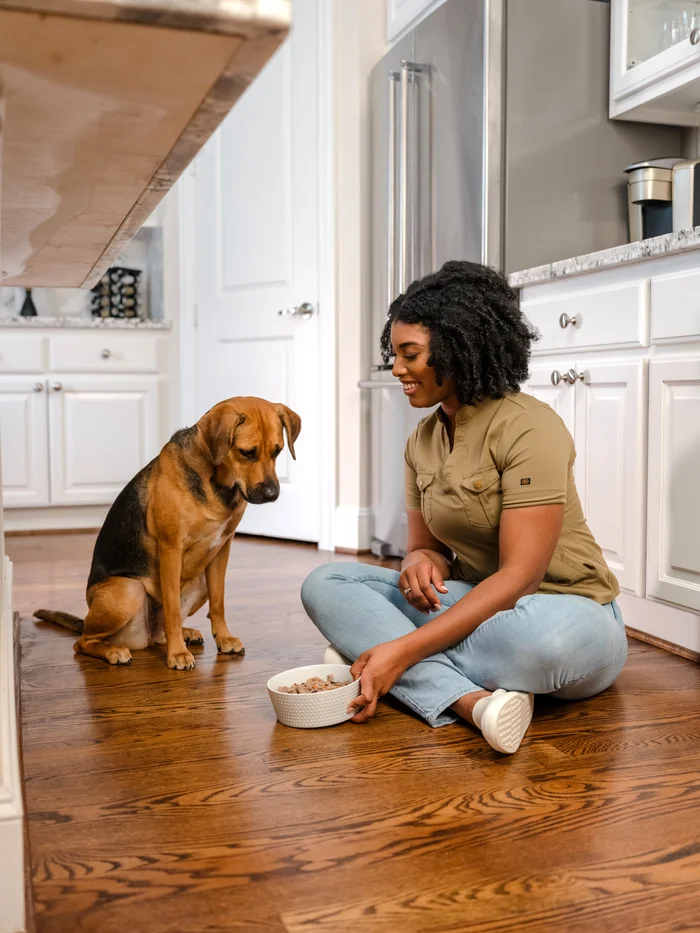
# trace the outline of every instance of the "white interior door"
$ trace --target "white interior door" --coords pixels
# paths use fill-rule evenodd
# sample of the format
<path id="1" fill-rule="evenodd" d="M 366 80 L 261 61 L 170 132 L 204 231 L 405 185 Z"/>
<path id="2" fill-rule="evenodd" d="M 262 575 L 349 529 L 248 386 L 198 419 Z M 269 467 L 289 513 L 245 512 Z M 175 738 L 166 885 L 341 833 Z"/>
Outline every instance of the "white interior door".
<path id="1" fill-rule="evenodd" d="M 644 596 L 646 457 L 647 418 L 645 360 L 608 364 L 578 364 L 575 370 L 588 372 L 588 383 L 576 383 L 576 437 L 577 458 L 576 481 L 588 524 L 622 588 L 638 596 Z"/>
<path id="2" fill-rule="evenodd" d="M 700 608 L 700 547 L 698 533 L 700 526 L 700 493 L 698 489 L 698 465 L 700 461 L 700 359 L 681 360 L 652 360 L 650 364 L 649 397 L 649 437 L 647 594 L 684 606 L 697 612 Z"/>
<path id="3" fill-rule="evenodd" d="M 285 450 L 277 462 L 282 495 L 275 504 L 248 507 L 239 530 L 244 533 L 318 541 L 320 529 L 319 459 L 318 258 L 319 204 L 318 99 L 318 0 L 294 0 L 292 34 L 238 103 L 197 159 L 195 176 L 197 345 L 197 399 L 200 413 L 229 396 L 251 395 L 286 404 L 302 417 L 302 433 L 296 445 L 296 463 Z M 278 314 L 280 309 L 292 310 L 308 303 L 313 314 Z"/>
<path id="4" fill-rule="evenodd" d="M 58 505 L 111 504 L 122 489 L 158 452 L 158 378 L 154 376 L 80 376 L 50 377 L 49 413 L 51 482 L 51 502 Z"/>
<path id="5" fill-rule="evenodd" d="M 2 459 L 3 502 L 5 507 L 20 507 L 44 506 L 49 504 L 49 482 L 46 383 L 45 377 L 20 376 L 0 376 L 0 432 Z"/>

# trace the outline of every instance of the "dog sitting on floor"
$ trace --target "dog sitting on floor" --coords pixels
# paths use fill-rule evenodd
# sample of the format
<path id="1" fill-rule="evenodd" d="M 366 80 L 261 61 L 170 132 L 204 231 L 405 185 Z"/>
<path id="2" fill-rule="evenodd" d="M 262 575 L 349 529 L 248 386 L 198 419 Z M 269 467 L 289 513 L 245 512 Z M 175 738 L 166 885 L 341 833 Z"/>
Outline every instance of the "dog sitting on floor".
<path id="1" fill-rule="evenodd" d="M 34 616 L 80 633 L 73 650 L 115 664 L 131 664 L 131 650 L 166 643 L 168 668 L 189 671 L 196 663 L 186 645 L 203 643 L 200 631 L 182 626 L 182 621 L 200 609 L 208 599 L 213 636 L 220 653 L 241 655 L 245 650 L 242 642 L 228 631 L 224 610 L 224 582 L 232 539 L 247 506 L 275 501 L 280 493 L 275 462 L 284 445 L 284 430 L 291 455 L 295 459 L 294 444 L 301 430 L 301 418 L 284 405 L 250 397 L 237 397 L 216 404 L 193 426 L 176 432 L 157 457 L 131 480 L 112 504 L 96 542 L 87 587 L 88 612 L 84 621 L 67 613 L 39 609 Z"/>

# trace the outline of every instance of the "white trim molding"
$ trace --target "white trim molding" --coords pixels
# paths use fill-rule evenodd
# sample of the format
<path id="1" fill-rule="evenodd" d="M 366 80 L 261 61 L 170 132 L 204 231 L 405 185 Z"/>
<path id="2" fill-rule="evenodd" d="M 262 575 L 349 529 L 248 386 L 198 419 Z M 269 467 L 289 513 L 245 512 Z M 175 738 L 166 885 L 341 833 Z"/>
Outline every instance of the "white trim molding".
<path id="1" fill-rule="evenodd" d="M 15 699 L 14 657 L 12 603 L 12 565 L 6 555 L 3 559 L 0 616 L 0 933 L 18 933 L 25 930 L 24 819 L 20 774 L 18 738 Z"/>
<path id="2" fill-rule="evenodd" d="M 333 527 L 333 549 L 352 551 L 369 551 L 371 544 L 374 522 L 374 511 L 369 508 L 346 505 L 335 508 Z"/>
<path id="3" fill-rule="evenodd" d="M 334 4 L 319 0 L 318 47 L 318 79 L 319 93 L 318 108 L 319 172 L 318 264 L 319 354 L 318 364 L 319 380 L 319 411 L 320 437 L 327 440 L 320 445 L 320 533 L 318 545 L 320 550 L 332 550 L 334 542 L 334 513 L 336 501 L 336 464 L 337 434 L 336 411 L 337 394 L 336 387 L 336 262 L 335 239 L 336 235 L 335 196 L 335 138 Z"/>

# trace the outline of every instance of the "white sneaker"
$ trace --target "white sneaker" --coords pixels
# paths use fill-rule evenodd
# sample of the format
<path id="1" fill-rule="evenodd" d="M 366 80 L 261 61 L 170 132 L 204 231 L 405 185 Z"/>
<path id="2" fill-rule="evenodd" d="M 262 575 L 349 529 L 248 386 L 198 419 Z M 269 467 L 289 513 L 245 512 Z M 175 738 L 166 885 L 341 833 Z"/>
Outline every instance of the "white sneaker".
<path id="1" fill-rule="evenodd" d="M 511 754 L 517 751 L 533 717 L 534 705 L 534 696 L 528 693 L 498 689 L 491 696 L 477 701 L 473 711 L 474 722 L 481 730 L 487 742 L 496 750 L 505 754 Z"/>
<path id="2" fill-rule="evenodd" d="M 352 662 L 341 654 L 330 644 L 326 649 L 324 654 L 323 661 L 324 664 L 341 664 L 350 666 Z"/>

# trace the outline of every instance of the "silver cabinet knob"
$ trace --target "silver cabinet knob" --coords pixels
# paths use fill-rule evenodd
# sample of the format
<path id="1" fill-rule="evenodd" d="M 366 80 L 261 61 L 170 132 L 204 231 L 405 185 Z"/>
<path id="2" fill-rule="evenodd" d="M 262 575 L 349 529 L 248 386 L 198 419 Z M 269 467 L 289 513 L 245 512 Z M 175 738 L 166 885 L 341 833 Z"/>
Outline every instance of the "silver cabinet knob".
<path id="1" fill-rule="evenodd" d="M 551 381 L 554 386 L 559 385 L 563 378 L 564 378 L 560 372 L 555 369 L 551 374 Z"/>
<path id="2" fill-rule="evenodd" d="M 56 392 L 61 391 L 63 387 L 61 382 L 53 382 L 51 386 L 52 390 Z"/>
<path id="3" fill-rule="evenodd" d="M 107 348 L 106 348 L 101 351 L 101 358 L 106 360 L 110 358 L 112 354 L 111 355 L 111 351 Z"/>
<path id="4" fill-rule="evenodd" d="M 36 382 L 33 387 L 33 391 L 37 393 L 43 392 L 44 388 L 44 386 L 43 382 Z"/>
<path id="5" fill-rule="evenodd" d="M 312 316 L 314 312 L 314 307 L 310 302 L 305 302 L 300 305 L 291 308 L 281 309 L 277 312 L 279 316 L 299 316 L 306 319 Z"/>
<path id="6" fill-rule="evenodd" d="M 569 317 L 567 313 L 562 313 L 559 318 L 559 326 L 563 329 L 570 325 L 575 327 L 579 325 L 580 321 L 577 316 Z"/>
<path id="7" fill-rule="evenodd" d="M 578 380 L 587 385 L 590 381 L 589 373 L 585 371 L 578 373 L 572 368 L 566 373 L 565 378 L 569 385 L 574 385 Z"/>
<path id="8" fill-rule="evenodd" d="M 700 42 L 700 28 L 696 27 L 690 32 L 690 43 L 693 45 L 698 45 Z"/>

